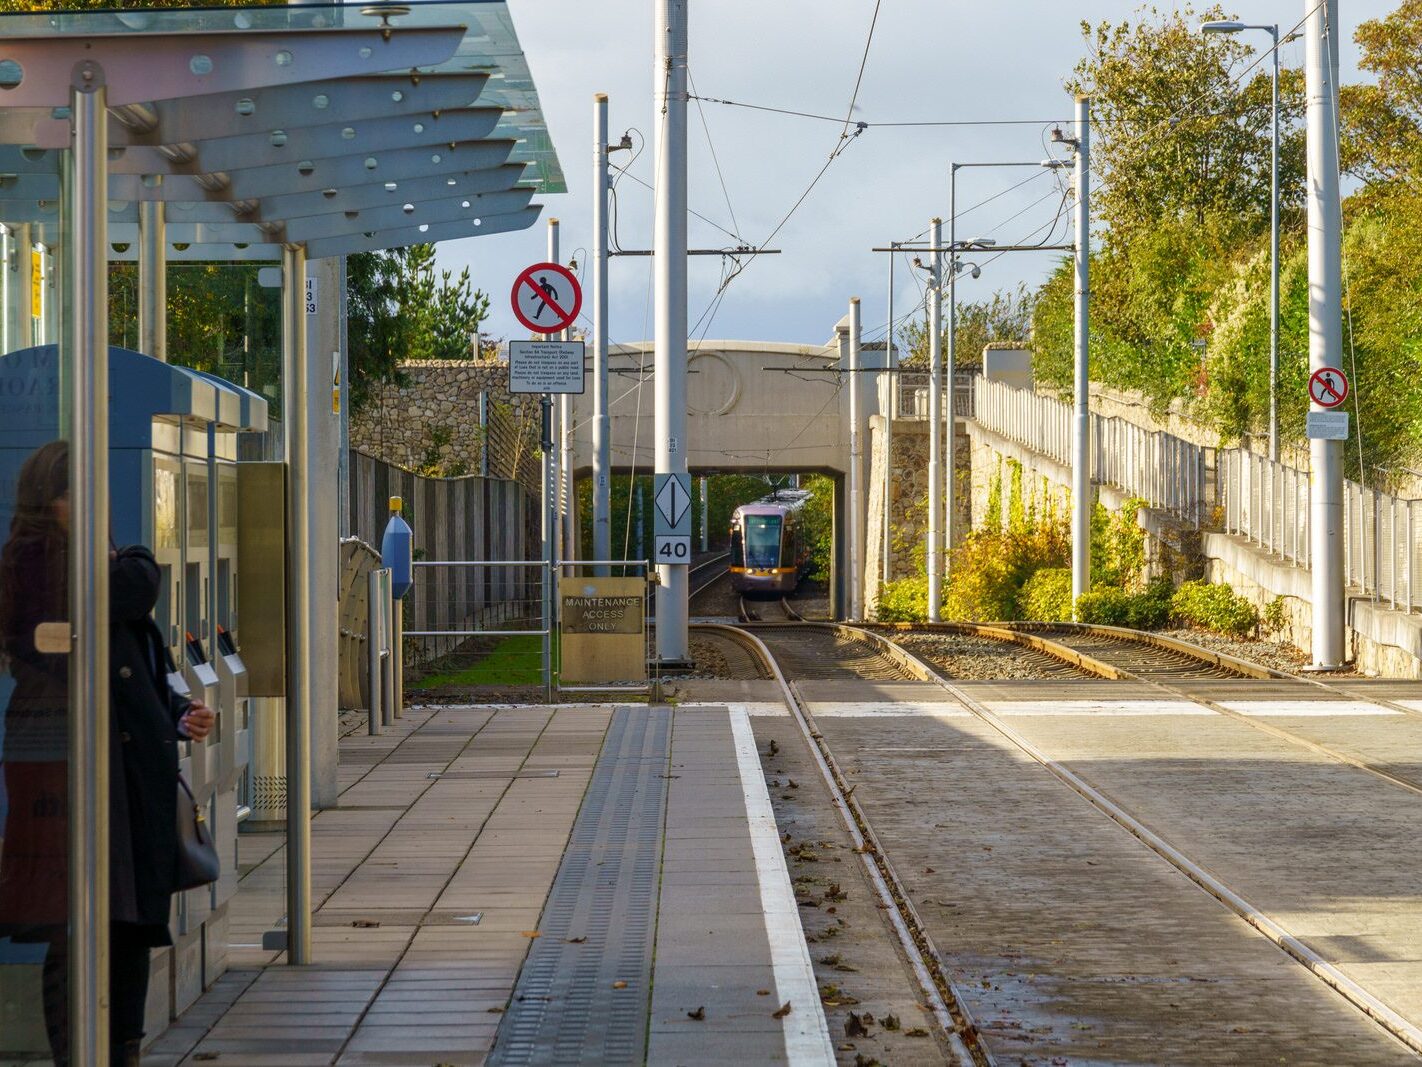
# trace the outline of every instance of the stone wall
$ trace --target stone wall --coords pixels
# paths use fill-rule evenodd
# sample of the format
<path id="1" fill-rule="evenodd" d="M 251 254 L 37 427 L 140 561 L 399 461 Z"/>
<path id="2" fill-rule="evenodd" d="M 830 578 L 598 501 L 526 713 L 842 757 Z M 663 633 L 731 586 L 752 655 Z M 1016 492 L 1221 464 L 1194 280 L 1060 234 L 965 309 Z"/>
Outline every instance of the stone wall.
<path id="1" fill-rule="evenodd" d="M 874 617 L 883 576 L 885 464 L 891 464 L 892 478 L 889 484 L 890 516 L 890 580 L 924 575 L 924 545 L 926 541 L 929 446 L 928 422 L 923 419 L 906 418 L 893 420 L 891 428 L 882 415 L 870 418 L 870 446 L 871 458 L 867 507 L 864 604 L 866 617 Z M 958 420 L 956 451 L 959 507 L 955 532 L 959 540 L 968 532 L 971 516 L 968 504 L 970 472 L 970 445 L 963 420 Z M 888 454 L 886 443 L 892 444 L 892 459 Z"/>
<path id="2" fill-rule="evenodd" d="M 412 361 L 399 365 L 403 382 L 378 387 L 365 407 L 351 418 L 350 447 L 408 470 L 432 476 L 449 477 L 481 474 L 485 447 L 488 451 L 488 476 L 516 480 L 530 493 L 539 494 L 539 397 L 527 395 L 511 396 L 507 389 L 507 364 L 501 361 Z M 480 424 L 480 393 L 487 394 L 487 428 Z"/>

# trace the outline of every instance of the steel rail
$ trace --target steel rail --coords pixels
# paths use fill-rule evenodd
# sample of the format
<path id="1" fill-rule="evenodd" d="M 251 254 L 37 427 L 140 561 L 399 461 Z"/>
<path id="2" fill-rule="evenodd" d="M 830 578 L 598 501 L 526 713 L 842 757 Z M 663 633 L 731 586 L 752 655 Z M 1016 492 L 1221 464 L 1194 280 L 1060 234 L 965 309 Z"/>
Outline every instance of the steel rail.
<path id="1" fill-rule="evenodd" d="M 723 624 L 697 624 L 692 628 L 730 635 L 752 649 L 780 688 L 790 713 L 806 742 L 874 890 L 887 915 L 923 995 L 959 1063 L 995 1067 L 995 1062 L 982 1040 L 964 998 L 949 977 L 947 969 L 864 812 L 856 800 L 805 703 L 784 676 L 771 650 L 759 637 L 741 627 Z"/>
<path id="2" fill-rule="evenodd" d="M 931 666 L 880 634 L 868 630 L 834 624 L 844 635 L 858 634 L 878 643 L 884 653 L 925 680 L 941 687 L 961 705 L 1150 848 L 1243 919 L 1392 1036 L 1417 1053 L 1422 1053 L 1422 1029 L 1403 1017 L 1247 899 L 1227 886 L 1221 878 L 1194 860 L 1079 775 L 1048 756 L 979 701 L 938 674 Z"/>
<path id="3" fill-rule="evenodd" d="M 1362 771 L 1412 793 L 1422 796 L 1422 781 L 1401 774 L 1231 708 L 1180 686 L 1132 672 L 1089 655 L 1028 629 L 1061 629 L 1107 637 L 1124 644 L 1129 642 L 1166 649 L 1236 673 L 1250 672 L 1249 677 L 1305 682 L 1311 681 L 1172 638 L 1125 628 L 1092 624 L 1056 623 L 1030 624 L 995 624 L 953 623 L 949 624 L 892 624 L 894 632 L 957 632 L 1019 643 L 1056 657 L 1102 677 L 1137 682 L 1166 694 L 1201 706 L 1272 737 Z M 1324 684 L 1323 688 L 1347 699 L 1416 715 L 1421 713 L 1386 700 L 1353 695 Z"/>

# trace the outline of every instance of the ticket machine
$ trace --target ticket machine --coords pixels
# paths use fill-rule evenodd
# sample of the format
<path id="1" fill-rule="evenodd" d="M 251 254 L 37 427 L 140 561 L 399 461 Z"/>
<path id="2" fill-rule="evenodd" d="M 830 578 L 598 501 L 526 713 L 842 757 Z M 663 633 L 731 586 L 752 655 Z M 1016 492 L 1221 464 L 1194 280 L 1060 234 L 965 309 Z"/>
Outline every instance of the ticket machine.
<path id="1" fill-rule="evenodd" d="M 218 727 L 206 742 L 182 742 L 179 765 L 200 804 L 205 804 L 224 865 L 220 882 L 177 896 L 173 916 L 174 948 L 155 953 L 149 1017 L 154 1026 L 187 1007 L 226 965 L 226 905 L 236 887 L 237 787 L 249 759 L 244 665 L 238 650 L 236 543 L 238 539 L 236 433 L 266 427 L 266 404 L 261 398 L 195 372 L 113 346 L 109 351 L 111 522 L 115 543 L 149 545 L 163 575 L 154 615 L 172 663 L 170 685 L 199 697 L 217 712 Z M 62 435 L 56 403 L 10 403 L 0 424 L 0 478 L 13 481 L 26 458 L 38 447 Z M 0 393 L 9 398 L 54 397 L 60 388 L 56 348 L 49 344 L 0 356 Z M 0 526 L 8 527 L 9 514 L 0 514 Z"/>

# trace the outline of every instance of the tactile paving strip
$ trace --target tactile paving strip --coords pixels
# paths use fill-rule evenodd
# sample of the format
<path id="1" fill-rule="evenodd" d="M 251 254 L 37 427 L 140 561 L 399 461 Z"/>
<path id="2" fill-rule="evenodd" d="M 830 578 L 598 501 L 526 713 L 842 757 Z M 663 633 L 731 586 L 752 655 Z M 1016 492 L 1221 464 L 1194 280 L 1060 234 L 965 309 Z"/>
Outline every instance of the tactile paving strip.
<path id="1" fill-rule="evenodd" d="M 540 922 L 540 937 L 533 943 L 488 1062 L 493 1067 L 565 1064 L 641 1064 L 645 1058 L 658 880 L 671 751 L 671 711 L 665 708 L 617 708 Z"/>

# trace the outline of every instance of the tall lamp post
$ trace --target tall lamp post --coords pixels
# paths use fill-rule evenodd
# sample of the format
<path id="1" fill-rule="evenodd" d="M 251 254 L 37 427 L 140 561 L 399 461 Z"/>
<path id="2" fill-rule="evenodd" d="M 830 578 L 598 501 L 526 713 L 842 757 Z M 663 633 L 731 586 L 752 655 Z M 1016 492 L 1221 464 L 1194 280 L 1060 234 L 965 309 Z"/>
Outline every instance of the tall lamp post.
<path id="1" fill-rule="evenodd" d="M 1247 24 L 1235 21 L 1210 21 L 1202 24 L 1200 29 L 1203 34 L 1219 33 L 1232 34 L 1248 30 L 1257 30 L 1269 33 L 1272 41 L 1272 128 L 1270 216 L 1271 238 L 1270 384 L 1269 411 L 1269 456 L 1272 461 L 1279 460 L 1278 405 L 1279 331 L 1279 180 L 1278 168 L 1279 142 L 1279 24 Z"/>

